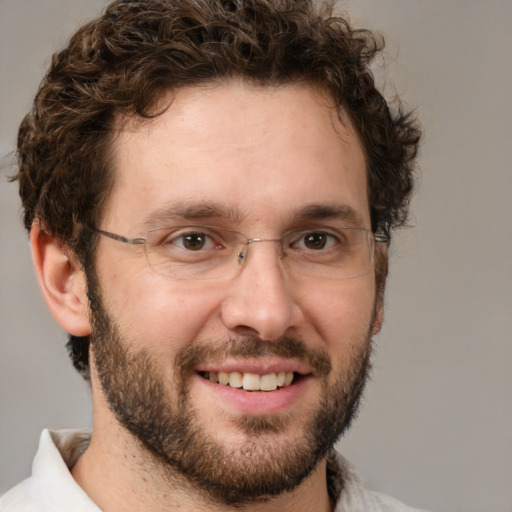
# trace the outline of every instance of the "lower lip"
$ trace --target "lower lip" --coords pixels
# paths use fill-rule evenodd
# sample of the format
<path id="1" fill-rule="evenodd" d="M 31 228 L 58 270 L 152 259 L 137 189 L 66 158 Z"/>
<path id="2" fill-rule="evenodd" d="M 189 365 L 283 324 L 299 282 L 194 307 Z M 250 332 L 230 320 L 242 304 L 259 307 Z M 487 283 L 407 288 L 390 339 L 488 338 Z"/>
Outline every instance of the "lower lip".
<path id="1" fill-rule="evenodd" d="M 311 378 L 307 376 L 303 376 L 298 380 L 289 386 L 271 391 L 245 391 L 239 388 L 234 388 L 216 383 L 210 381 L 196 374 L 196 380 L 198 380 L 200 385 L 204 386 L 208 392 L 213 394 L 216 400 L 221 400 L 231 409 L 243 414 L 258 415 L 278 414 L 289 410 L 296 404 L 303 394 L 307 383 Z"/>

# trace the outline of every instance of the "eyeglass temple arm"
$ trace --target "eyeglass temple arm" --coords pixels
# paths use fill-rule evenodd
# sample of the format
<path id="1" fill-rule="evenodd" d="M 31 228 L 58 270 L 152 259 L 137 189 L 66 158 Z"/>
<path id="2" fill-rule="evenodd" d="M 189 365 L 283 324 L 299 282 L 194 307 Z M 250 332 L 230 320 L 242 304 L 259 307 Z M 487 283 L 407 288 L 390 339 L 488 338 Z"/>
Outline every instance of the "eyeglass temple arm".
<path id="1" fill-rule="evenodd" d="M 142 238 L 129 238 L 119 235 L 106 231 L 97 228 L 93 228 L 89 227 L 90 230 L 110 238 L 117 241 L 124 243 L 135 245 L 145 244 L 146 239 Z"/>
<path id="2" fill-rule="evenodd" d="M 374 240 L 377 242 L 387 243 L 390 242 L 390 236 L 383 233 L 374 233 Z"/>

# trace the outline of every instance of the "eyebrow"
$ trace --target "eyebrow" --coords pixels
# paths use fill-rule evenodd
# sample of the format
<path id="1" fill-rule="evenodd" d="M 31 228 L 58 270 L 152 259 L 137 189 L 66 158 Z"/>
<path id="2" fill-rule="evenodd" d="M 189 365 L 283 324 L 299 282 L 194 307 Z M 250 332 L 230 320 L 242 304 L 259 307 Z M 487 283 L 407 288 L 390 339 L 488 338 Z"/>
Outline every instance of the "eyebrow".
<path id="1" fill-rule="evenodd" d="M 365 227 L 365 223 L 362 216 L 352 207 L 348 205 L 328 204 L 312 204 L 306 206 L 299 211 L 297 215 L 297 219 L 302 220 L 324 220 L 331 219 L 342 220 L 355 227 Z"/>
<path id="2" fill-rule="evenodd" d="M 177 219 L 190 220 L 211 219 L 215 218 L 224 219 L 234 222 L 240 222 L 244 217 L 240 211 L 221 203 L 196 202 L 182 201 L 166 207 L 160 208 L 151 212 L 143 221 L 143 226 L 150 228 Z"/>
<path id="3" fill-rule="evenodd" d="M 221 202 L 182 201 L 153 211 L 143 220 L 143 227 L 150 229 L 178 219 L 193 221 L 211 219 L 221 219 L 236 223 L 242 222 L 247 216 L 238 209 L 229 206 Z M 291 217 L 297 222 L 326 220 L 330 219 L 343 221 L 353 227 L 365 227 L 365 223 L 361 215 L 351 206 L 344 204 L 314 204 L 304 206 Z"/>

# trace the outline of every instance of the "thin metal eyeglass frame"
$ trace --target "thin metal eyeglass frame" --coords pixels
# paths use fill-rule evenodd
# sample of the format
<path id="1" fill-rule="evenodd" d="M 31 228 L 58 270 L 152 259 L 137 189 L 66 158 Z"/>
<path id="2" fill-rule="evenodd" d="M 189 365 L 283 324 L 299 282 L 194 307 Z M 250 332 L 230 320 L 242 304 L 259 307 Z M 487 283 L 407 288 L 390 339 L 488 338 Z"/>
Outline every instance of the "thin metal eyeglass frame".
<path id="1" fill-rule="evenodd" d="M 148 238 L 130 238 L 107 231 L 98 228 L 88 227 L 87 228 L 92 231 L 105 236 L 116 241 L 131 245 L 144 245 L 146 257 L 148 259 L 146 244 Z M 258 242 L 281 242 L 288 232 L 285 232 L 281 238 L 275 238 L 267 239 L 255 237 L 256 238 L 246 238 L 246 242 L 242 245 L 248 249 L 244 252 L 238 252 L 236 255 L 239 263 L 242 263 L 247 257 L 249 246 L 250 244 Z M 374 241 L 378 243 L 389 243 L 390 239 L 388 235 L 381 233 L 374 233 L 370 230 L 365 228 L 347 228 L 344 229 L 356 229 L 361 231 L 365 231 L 372 234 Z M 192 225 L 190 226 L 177 226 L 179 227 L 210 228 L 219 229 L 218 227 L 205 225 Z M 347 280 L 356 278 L 366 274 L 360 274 L 353 277 L 347 278 L 342 278 L 339 280 Z M 222 228 L 244 236 L 247 236 L 237 231 L 227 228 Z M 162 230 L 166 229 L 166 226 L 161 228 L 155 228 L 149 231 L 150 232 Z M 373 253 L 371 256 L 371 262 L 373 259 Z M 148 262 L 152 269 L 152 265 Z"/>

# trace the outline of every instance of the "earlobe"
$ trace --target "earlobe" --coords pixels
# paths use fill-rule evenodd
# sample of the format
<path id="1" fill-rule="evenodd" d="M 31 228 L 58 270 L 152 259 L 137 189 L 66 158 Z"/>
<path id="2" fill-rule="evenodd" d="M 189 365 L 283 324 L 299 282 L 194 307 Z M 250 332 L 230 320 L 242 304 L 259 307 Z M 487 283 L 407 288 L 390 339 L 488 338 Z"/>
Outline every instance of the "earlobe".
<path id="1" fill-rule="evenodd" d="M 44 231 L 39 222 L 35 221 L 32 226 L 30 233 L 30 239 L 34 269 L 44 298 L 49 309 L 61 327 L 70 334 L 77 336 L 87 336 L 91 332 L 89 316 L 89 308 L 87 296 L 86 281 L 83 270 L 72 262 L 59 242 L 51 235 Z"/>

